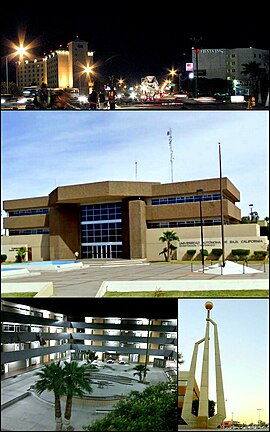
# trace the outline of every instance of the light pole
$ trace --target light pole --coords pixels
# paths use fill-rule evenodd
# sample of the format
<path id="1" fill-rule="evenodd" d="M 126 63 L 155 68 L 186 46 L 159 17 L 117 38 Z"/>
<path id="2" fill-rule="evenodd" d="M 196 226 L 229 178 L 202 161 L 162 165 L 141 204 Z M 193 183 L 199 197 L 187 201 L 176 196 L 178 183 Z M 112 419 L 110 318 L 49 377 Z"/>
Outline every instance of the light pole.
<path id="1" fill-rule="evenodd" d="M 263 409 L 257 409 L 258 413 L 258 418 L 259 416 L 258 421 L 258 425 L 260 425 L 260 411 Z"/>
<path id="2" fill-rule="evenodd" d="M 204 250 L 203 229 L 203 224 L 202 207 L 202 197 L 203 189 L 197 189 L 197 196 L 199 196 L 199 201 L 200 219 L 200 224 L 201 242 L 201 248 L 202 266 L 202 271 L 204 274 Z"/>
<path id="3" fill-rule="evenodd" d="M 25 55 L 28 55 L 26 46 L 25 48 L 21 42 L 19 46 L 16 46 L 14 43 L 13 46 L 17 48 L 16 49 L 13 53 L 10 54 L 5 56 L 6 77 L 6 87 L 7 95 L 9 92 L 9 80 L 8 65 L 8 61 L 9 61 L 8 57 L 10 56 L 10 60 L 17 56 L 19 56 L 19 59 L 22 60 Z"/>
<path id="4" fill-rule="evenodd" d="M 190 39 L 193 43 L 194 41 L 194 48 L 196 63 L 196 70 L 195 87 L 195 96 L 197 99 L 198 95 L 198 78 L 199 74 L 198 69 L 199 65 L 198 64 L 198 56 L 199 52 L 198 45 L 199 41 L 202 39 L 201 37 L 197 38 L 194 37 Z"/>

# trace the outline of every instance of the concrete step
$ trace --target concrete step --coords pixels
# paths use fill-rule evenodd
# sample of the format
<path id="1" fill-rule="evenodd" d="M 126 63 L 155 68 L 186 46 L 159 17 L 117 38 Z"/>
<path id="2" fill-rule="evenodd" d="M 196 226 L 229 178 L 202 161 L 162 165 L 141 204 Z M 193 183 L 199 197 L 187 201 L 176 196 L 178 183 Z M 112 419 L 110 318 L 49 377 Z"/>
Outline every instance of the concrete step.
<path id="1" fill-rule="evenodd" d="M 133 259 L 129 260 L 121 259 L 123 260 L 111 259 L 89 259 L 85 260 L 81 260 L 85 266 L 124 266 L 145 265 L 149 265 L 149 264 L 146 259 Z"/>

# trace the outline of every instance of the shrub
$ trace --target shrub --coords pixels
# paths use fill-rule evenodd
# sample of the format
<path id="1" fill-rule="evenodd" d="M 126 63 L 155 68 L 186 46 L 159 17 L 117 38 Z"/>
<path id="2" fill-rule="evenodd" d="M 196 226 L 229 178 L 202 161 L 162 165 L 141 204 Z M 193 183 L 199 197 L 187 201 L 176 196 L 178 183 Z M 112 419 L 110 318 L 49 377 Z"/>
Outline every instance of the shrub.
<path id="1" fill-rule="evenodd" d="M 196 253 L 196 250 L 188 250 L 185 252 L 189 255 L 193 255 L 192 256 Z"/>
<path id="2" fill-rule="evenodd" d="M 232 255 L 236 256 L 236 255 L 241 257 L 242 256 L 248 256 L 250 254 L 250 250 L 244 249 L 234 249 L 231 251 Z"/>
<path id="3" fill-rule="evenodd" d="M 208 256 L 209 254 L 208 250 L 204 249 L 200 249 L 200 253 L 204 255 L 204 256 Z"/>
<path id="4" fill-rule="evenodd" d="M 6 261 L 7 257 L 7 255 L 5 254 L 1 254 L 1 263 L 5 261 Z"/>
<path id="5" fill-rule="evenodd" d="M 254 255 L 255 259 L 260 260 L 261 260 L 265 259 L 267 255 L 267 251 L 254 251 Z"/>
<path id="6" fill-rule="evenodd" d="M 212 253 L 217 256 L 220 257 L 221 256 L 223 252 L 222 249 L 218 248 L 214 249 L 212 249 Z"/>

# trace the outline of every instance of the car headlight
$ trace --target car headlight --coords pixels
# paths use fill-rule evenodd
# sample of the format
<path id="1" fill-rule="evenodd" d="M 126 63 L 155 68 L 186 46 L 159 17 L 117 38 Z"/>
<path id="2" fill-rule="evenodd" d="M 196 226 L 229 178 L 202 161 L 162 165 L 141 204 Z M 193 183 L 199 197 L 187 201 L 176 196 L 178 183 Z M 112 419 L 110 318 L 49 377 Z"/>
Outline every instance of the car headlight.
<path id="1" fill-rule="evenodd" d="M 19 99 L 18 99 L 17 103 L 21 103 L 22 104 L 27 102 L 27 98 L 23 97 Z"/>
<path id="2" fill-rule="evenodd" d="M 78 98 L 79 102 L 86 103 L 88 102 L 88 100 L 86 96 L 79 96 Z"/>

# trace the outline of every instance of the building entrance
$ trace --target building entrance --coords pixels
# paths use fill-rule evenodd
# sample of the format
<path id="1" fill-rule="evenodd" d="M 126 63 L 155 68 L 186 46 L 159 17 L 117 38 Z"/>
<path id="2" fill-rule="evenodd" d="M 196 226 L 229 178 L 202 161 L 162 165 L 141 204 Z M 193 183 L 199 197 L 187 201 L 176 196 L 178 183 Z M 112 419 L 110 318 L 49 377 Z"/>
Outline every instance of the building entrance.
<path id="1" fill-rule="evenodd" d="M 81 254 L 82 258 L 95 259 L 99 259 L 122 258 L 122 210 L 121 203 L 105 203 L 103 204 L 98 204 L 81 206 Z"/>
<path id="2" fill-rule="evenodd" d="M 122 258 L 122 245 L 116 245 L 106 244 L 104 245 L 82 245 L 82 258 L 95 259 L 107 259 L 118 258 Z"/>

